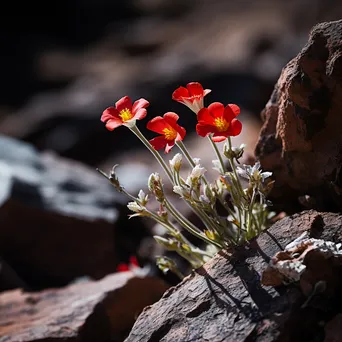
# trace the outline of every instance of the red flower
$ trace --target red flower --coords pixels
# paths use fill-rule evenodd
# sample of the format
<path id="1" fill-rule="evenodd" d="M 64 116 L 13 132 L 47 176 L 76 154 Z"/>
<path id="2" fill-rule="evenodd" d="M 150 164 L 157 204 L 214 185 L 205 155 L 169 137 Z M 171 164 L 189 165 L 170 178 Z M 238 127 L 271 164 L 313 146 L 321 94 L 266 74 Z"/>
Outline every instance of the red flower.
<path id="1" fill-rule="evenodd" d="M 101 121 L 106 123 L 106 128 L 111 131 L 118 127 L 122 125 L 129 127 L 134 127 L 136 120 L 141 120 L 146 116 L 147 112 L 145 108 L 148 107 L 149 103 L 148 101 L 142 98 L 136 101 L 135 101 L 133 105 L 131 100 L 127 95 L 115 103 L 115 107 L 108 107 L 103 113 L 101 117 Z"/>
<path id="2" fill-rule="evenodd" d="M 120 263 L 117 267 L 117 272 L 124 272 L 129 271 L 133 268 L 135 268 L 140 267 L 137 258 L 135 256 L 131 256 L 129 260 L 129 264 L 124 263 Z"/>
<path id="3" fill-rule="evenodd" d="M 197 114 L 199 110 L 201 110 L 204 106 L 204 96 L 212 91 L 209 89 L 204 90 L 201 84 L 197 82 L 192 82 L 187 84 L 186 88 L 184 87 L 180 87 L 175 90 L 172 95 L 172 99 L 181 103 L 187 106 L 193 111 Z"/>
<path id="4" fill-rule="evenodd" d="M 220 142 L 224 140 L 229 136 L 236 136 L 240 134 L 242 129 L 242 125 L 240 121 L 235 118 L 240 113 L 240 109 L 237 105 L 233 104 L 228 104 L 225 108 L 222 103 L 216 102 L 208 106 L 208 108 L 204 108 L 200 110 L 197 116 L 198 122 L 196 126 L 196 130 L 198 134 L 203 137 L 213 133 L 213 138 L 211 139 L 215 142 Z"/>
<path id="5" fill-rule="evenodd" d="M 148 129 L 162 135 L 150 140 L 151 144 L 156 151 L 165 147 L 165 153 L 169 153 L 176 141 L 183 140 L 186 134 L 186 130 L 182 127 L 177 124 L 179 117 L 176 113 L 170 112 L 165 113 L 163 117 L 159 116 L 154 118 L 148 122 L 147 127 Z"/>

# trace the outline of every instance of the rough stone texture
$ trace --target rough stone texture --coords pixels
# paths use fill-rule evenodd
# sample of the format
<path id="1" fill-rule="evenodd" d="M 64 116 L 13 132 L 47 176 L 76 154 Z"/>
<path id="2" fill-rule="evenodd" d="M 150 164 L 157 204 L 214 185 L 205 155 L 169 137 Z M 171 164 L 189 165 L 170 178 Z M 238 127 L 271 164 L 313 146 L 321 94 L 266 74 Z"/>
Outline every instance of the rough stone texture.
<path id="1" fill-rule="evenodd" d="M 97 279 L 115 271 L 116 267 L 122 256 L 134 253 L 142 237 L 147 234 L 146 227 L 140 220 L 127 220 L 127 211 L 122 209 L 127 199 L 117 194 L 108 182 L 95 171 L 78 163 L 66 160 L 50 154 L 41 154 L 28 144 L 5 137 L 0 137 L 0 253 L 6 266 L 0 268 L 0 288 L 11 288 L 23 285 L 11 276 L 12 281 L 2 279 L 3 273 L 12 268 L 20 278 L 33 288 L 63 285 L 80 276 L 90 276 Z"/>
<path id="2" fill-rule="evenodd" d="M 210 342 L 229 341 L 244 342 L 261 341 L 279 341 L 283 342 L 324 341 L 324 335 L 329 335 L 324 326 L 341 308 L 342 270 L 341 266 L 323 265 L 316 265 L 314 260 L 309 261 L 307 266 L 312 272 L 311 277 L 312 286 L 319 280 L 326 280 L 326 291 L 317 294 L 310 300 L 302 293 L 297 285 L 270 287 L 260 286 L 261 274 L 268 264 L 270 258 L 305 231 L 309 231 L 311 237 L 338 242 L 342 242 L 342 216 L 334 213 L 322 213 L 314 211 L 307 211 L 281 220 L 272 226 L 268 232 L 263 234 L 248 247 L 235 251 L 232 255 L 221 253 L 188 277 L 181 283 L 167 291 L 159 302 L 145 309 L 137 320 L 125 342 L 138 342 L 206 341 Z M 314 274 L 320 274 L 320 279 L 314 278 Z M 307 307 L 301 308 L 305 302 Z"/>
<path id="3" fill-rule="evenodd" d="M 0 295 L 0 342 L 63 341 L 92 342 L 122 341 L 127 335 L 137 316 L 145 306 L 153 303 L 158 300 L 167 288 L 166 284 L 155 278 L 136 278 L 132 272 L 115 273 L 99 281 L 77 283 L 62 289 L 53 289 L 35 293 L 26 293 L 19 290 L 8 291 Z"/>
<path id="4" fill-rule="evenodd" d="M 342 175 L 341 171 L 342 161 L 342 137 L 340 128 L 342 124 L 341 108 L 342 107 L 342 20 L 319 24 L 312 29 L 307 43 L 297 57 L 290 61 L 283 70 L 268 104 L 263 112 L 264 123 L 256 149 L 257 158 L 260 159 L 263 168 L 273 172 L 276 181 L 274 190 L 271 195 L 274 203 L 279 205 L 283 210 L 292 211 L 302 207 L 333 211 L 342 209 Z"/>

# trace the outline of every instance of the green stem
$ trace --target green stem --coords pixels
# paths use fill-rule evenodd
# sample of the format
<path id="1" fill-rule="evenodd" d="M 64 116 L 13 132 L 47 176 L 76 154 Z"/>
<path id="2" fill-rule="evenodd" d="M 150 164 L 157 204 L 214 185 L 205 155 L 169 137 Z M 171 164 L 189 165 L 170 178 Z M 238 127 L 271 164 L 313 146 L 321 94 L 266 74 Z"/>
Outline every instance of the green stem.
<path id="1" fill-rule="evenodd" d="M 129 129 L 135 134 L 148 149 L 153 155 L 159 163 L 167 175 L 171 182 L 172 184 L 173 182 L 173 178 L 172 174 L 170 170 L 161 156 L 153 147 L 140 131 L 136 125 Z"/>
<path id="2" fill-rule="evenodd" d="M 239 190 L 242 197 L 244 194 L 243 189 L 239 178 L 237 174 L 236 167 L 233 159 L 228 157 L 230 165 L 234 174 L 236 180 L 238 184 Z M 228 137 L 228 141 L 229 149 L 232 150 L 232 146 L 231 139 L 232 138 Z"/>
<path id="3" fill-rule="evenodd" d="M 169 201 L 165 199 L 165 206 L 169 211 L 178 223 L 195 236 L 207 243 L 213 244 L 214 245 L 219 248 L 223 247 L 218 243 L 209 239 L 203 234 L 201 232 L 198 228 L 180 214 L 178 212 L 172 205 Z"/>
<path id="4" fill-rule="evenodd" d="M 225 167 L 223 159 L 221 154 L 215 142 L 213 141 L 211 136 L 209 134 L 208 138 L 212 146 L 219 161 L 221 166 L 222 171 L 223 175 L 225 171 Z"/>
<path id="5" fill-rule="evenodd" d="M 252 212 L 256 196 L 256 192 L 254 188 L 253 191 L 252 198 L 251 200 L 248 212 L 248 219 L 247 234 L 248 238 L 250 237 L 251 229 L 252 222 L 253 216 Z"/>
<path id="6" fill-rule="evenodd" d="M 182 141 L 177 141 L 176 144 L 181 151 L 184 155 L 191 166 L 192 167 L 194 168 L 196 165 L 193 159 Z M 205 176 L 203 174 L 202 178 L 205 184 L 208 185 L 208 182 Z"/>

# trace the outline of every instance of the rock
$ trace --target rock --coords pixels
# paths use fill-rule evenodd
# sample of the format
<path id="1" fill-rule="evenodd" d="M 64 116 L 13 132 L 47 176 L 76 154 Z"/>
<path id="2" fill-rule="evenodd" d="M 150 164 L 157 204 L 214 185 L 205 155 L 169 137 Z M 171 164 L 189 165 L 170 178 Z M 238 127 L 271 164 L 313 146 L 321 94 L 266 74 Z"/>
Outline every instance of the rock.
<path id="1" fill-rule="evenodd" d="M 328 241 L 342 242 L 342 216 L 337 214 L 312 211 L 307 211 L 280 220 L 248 246 L 242 247 L 232 253 L 222 251 L 210 261 L 187 277 L 177 286 L 169 289 L 157 303 L 145 309 L 138 318 L 125 342 L 204 341 L 249 341 L 278 341 L 289 342 L 323 340 L 325 332 L 325 324 L 340 310 L 342 283 L 342 265 L 336 266 L 332 271 L 330 263 L 326 273 L 320 273 L 320 279 L 310 278 L 314 283 L 321 280 L 326 282 L 326 291 L 317 292 L 312 298 L 305 295 L 296 284 L 291 284 L 274 287 L 261 285 L 261 274 L 268 266 L 270 259 L 292 241 L 307 231 L 310 236 Z M 314 259 L 308 266 L 311 276 L 315 274 Z"/>
<path id="2" fill-rule="evenodd" d="M 339 342 L 341 338 L 342 330 L 342 314 L 338 314 L 334 317 L 326 324 L 325 329 L 325 337 L 324 342 Z"/>
<path id="3" fill-rule="evenodd" d="M 342 20 L 318 24 L 312 30 L 307 43 L 299 54 L 287 64 L 283 70 L 270 99 L 263 112 L 264 123 L 255 152 L 263 168 L 272 172 L 275 179 L 275 187 L 271 194 L 273 202 L 279 207 L 290 212 L 297 211 L 301 208 L 315 208 L 320 210 L 339 211 L 342 207 L 342 175 L 341 171 L 342 161 L 342 138 L 339 127 L 342 123 L 342 118 L 340 114 L 342 107 L 342 83 L 341 79 L 342 71 Z"/>
<path id="4" fill-rule="evenodd" d="M 146 225 L 139 219 L 127 222 L 127 212 L 125 208 L 126 198 L 118 194 L 109 183 L 94 170 L 79 163 L 64 159 L 48 153 L 41 154 L 28 144 L 7 137 L 1 136 L 0 141 L 0 253 L 6 264 L 14 270 L 19 278 L 30 287 L 40 289 L 46 287 L 64 285 L 76 278 L 83 276 L 89 276 L 97 279 L 114 272 L 121 259 L 135 253 L 140 240 L 147 234 Z M 1 276 L 2 282 L 1 287 L 8 288 Z M 1 268 L 0 275 L 3 275 L 5 268 Z"/>
<path id="5" fill-rule="evenodd" d="M 135 276 L 131 271 L 110 275 L 99 281 L 88 281 L 74 284 L 62 289 L 51 289 L 36 293 L 26 293 L 21 290 L 13 290 L 0 294 L 0 342 L 67 341 L 92 342 L 122 341 L 127 335 L 137 316 L 146 305 L 150 305 L 160 298 L 167 288 L 166 284 L 158 279 L 149 277 L 143 278 Z"/>

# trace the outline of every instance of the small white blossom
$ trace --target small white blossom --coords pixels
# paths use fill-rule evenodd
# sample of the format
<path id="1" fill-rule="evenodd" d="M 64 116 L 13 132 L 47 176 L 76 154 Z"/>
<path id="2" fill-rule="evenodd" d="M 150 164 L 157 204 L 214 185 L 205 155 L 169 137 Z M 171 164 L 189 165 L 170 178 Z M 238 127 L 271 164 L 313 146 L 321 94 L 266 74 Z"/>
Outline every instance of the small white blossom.
<path id="1" fill-rule="evenodd" d="M 252 183 L 261 184 L 259 183 L 264 182 L 264 180 L 272 175 L 272 172 L 263 172 L 260 168 L 260 162 L 256 162 L 254 166 L 253 167 L 249 165 L 243 165 L 244 168 L 238 167 L 237 168 L 237 173 L 241 176 L 247 179 Z"/>
<path id="2" fill-rule="evenodd" d="M 142 205 L 146 205 L 148 202 L 148 194 L 147 196 L 143 190 L 140 190 L 138 194 L 138 198 L 140 202 Z"/>
<path id="3" fill-rule="evenodd" d="M 203 167 L 201 167 L 198 163 L 192 170 L 190 176 L 193 179 L 197 178 L 197 179 L 204 175 L 204 174 L 206 171 L 207 170 Z"/>
<path id="4" fill-rule="evenodd" d="M 200 177 L 202 177 L 206 171 L 206 169 L 202 167 L 198 164 L 192 170 L 189 176 L 188 176 L 186 180 L 186 184 L 191 187 L 197 185 L 199 181 Z"/>
<path id="5" fill-rule="evenodd" d="M 132 211 L 138 213 L 140 213 L 144 211 L 144 208 L 139 204 L 135 201 L 134 202 L 130 202 L 127 204 L 127 208 Z"/>
<path id="6" fill-rule="evenodd" d="M 182 162 L 182 154 L 178 153 L 169 161 L 169 162 L 171 169 L 178 172 L 180 170 Z"/>
<path id="7" fill-rule="evenodd" d="M 222 171 L 221 164 L 219 160 L 215 159 L 217 160 L 212 160 L 213 168 L 215 170 L 219 172 L 220 174 Z"/>
<path id="8" fill-rule="evenodd" d="M 201 160 L 200 158 L 193 158 L 194 163 L 197 165 L 199 165 Z"/>
<path id="9" fill-rule="evenodd" d="M 181 186 L 176 185 L 176 186 L 173 187 L 173 192 L 181 196 L 181 197 L 188 198 L 190 196 L 189 191 Z"/>

